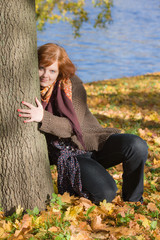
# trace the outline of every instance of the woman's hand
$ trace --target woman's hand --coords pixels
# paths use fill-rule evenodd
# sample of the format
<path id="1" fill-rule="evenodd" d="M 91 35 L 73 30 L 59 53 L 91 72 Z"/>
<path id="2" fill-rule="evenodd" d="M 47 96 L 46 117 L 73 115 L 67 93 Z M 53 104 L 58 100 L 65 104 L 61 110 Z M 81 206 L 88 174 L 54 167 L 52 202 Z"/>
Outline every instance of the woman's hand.
<path id="1" fill-rule="evenodd" d="M 18 109 L 17 111 L 21 113 L 22 113 L 24 114 L 19 114 L 19 117 L 31 118 L 29 119 L 24 121 L 24 123 L 35 122 L 40 122 L 42 121 L 44 112 L 43 107 L 39 100 L 37 98 L 35 99 L 37 106 L 38 107 L 36 107 L 29 103 L 23 101 L 22 104 L 23 104 L 29 108 L 30 109 Z"/>

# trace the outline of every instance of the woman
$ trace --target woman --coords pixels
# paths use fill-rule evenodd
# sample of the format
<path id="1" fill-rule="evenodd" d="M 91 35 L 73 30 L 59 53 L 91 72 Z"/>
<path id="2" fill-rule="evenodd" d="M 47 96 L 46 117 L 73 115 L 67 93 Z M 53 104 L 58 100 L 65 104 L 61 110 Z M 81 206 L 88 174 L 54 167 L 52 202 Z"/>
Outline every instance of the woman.
<path id="1" fill-rule="evenodd" d="M 81 80 L 75 74 L 75 67 L 69 58 L 65 50 L 56 44 L 48 43 L 38 48 L 39 72 L 42 105 L 36 97 L 36 107 L 31 104 L 26 102 L 22 102 L 29 109 L 17 109 L 21 114 L 18 116 L 28 118 L 23 122 L 27 123 L 35 121 L 39 123 L 39 130 L 45 133 L 48 146 L 49 156 L 51 164 L 57 164 L 58 174 L 58 188 L 60 195 L 66 191 L 75 195 L 87 197 L 97 204 L 105 199 L 110 203 L 116 195 L 117 187 L 115 182 L 106 169 L 123 162 L 123 177 L 122 196 L 124 201 L 138 202 L 142 202 L 143 186 L 143 179 L 144 165 L 148 154 L 148 150 L 146 142 L 136 135 L 128 134 L 120 134 L 118 129 L 110 128 L 102 128 L 96 119 L 89 111 L 86 101 L 86 93 Z"/>

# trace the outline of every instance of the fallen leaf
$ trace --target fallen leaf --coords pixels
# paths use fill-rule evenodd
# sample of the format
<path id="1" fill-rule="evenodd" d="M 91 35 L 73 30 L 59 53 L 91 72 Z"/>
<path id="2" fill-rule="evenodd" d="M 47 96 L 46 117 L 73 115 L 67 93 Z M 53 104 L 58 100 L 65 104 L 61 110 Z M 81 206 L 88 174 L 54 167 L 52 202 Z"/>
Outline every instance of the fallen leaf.
<path id="1" fill-rule="evenodd" d="M 32 228 L 32 217 L 28 215 L 30 214 L 25 214 L 23 217 L 23 218 L 20 223 L 21 223 L 21 225 L 20 229 L 15 231 L 14 236 L 15 237 L 19 237 L 20 235 L 28 233 Z"/>
<path id="2" fill-rule="evenodd" d="M 104 231 L 100 232 L 94 232 L 90 233 L 90 235 L 92 238 L 91 239 L 97 240 L 95 239 L 100 240 L 109 240 L 107 239 L 111 240 L 115 240 L 113 239 L 118 240 L 116 238 L 112 239 L 110 234 L 106 232 L 102 232 Z"/>
<path id="3" fill-rule="evenodd" d="M 145 240 L 145 239 L 141 234 L 140 236 L 136 236 L 136 240 Z"/>
<path id="4" fill-rule="evenodd" d="M 90 231 L 92 230 L 90 226 L 87 222 L 80 222 L 78 226 L 81 230 L 85 230 Z"/>
<path id="5" fill-rule="evenodd" d="M 138 130 L 140 137 L 143 137 L 141 138 L 145 137 L 146 133 L 145 130 L 144 130 L 140 128 L 139 130 L 138 128 Z"/>
<path id="6" fill-rule="evenodd" d="M 4 218 L 4 212 L 0 211 L 0 220 Z"/>
<path id="7" fill-rule="evenodd" d="M 22 214 L 24 209 L 19 205 L 18 206 L 17 210 L 16 208 L 16 213 L 17 215 L 21 215 Z"/>
<path id="8" fill-rule="evenodd" d="M 100 202 L 100 208 L 108 215 L 112 215 L 114 208 L 115 207 L 114 204 L 110 203 L 107 203 L 106 200 L 103 200 L 103 202 Z"/>
<path id="9" fill-rule="evenodd" d="M 117 171 L 123 171 L 123 168 L 122 164 L 118 164 L 116 167 Z"/>
<path id="10" fill-rule="evenodd" d="M 150 202 L 151 203 L 148 203 L 147 209 L 151 211 L 151 212 L 158 211 L 158 209 L 155 204 Z"/>
<path id="11" fill-rule="evenodd" d="M 109 227 L 107 228 L 108 230 L 111 234 L 113 236 L 117 238 L 124 236 L 134 236 L 136 235 L 136 231 L 133 229 L 128 228 L 123 226 L 119 227 Z"/>
<path id="12" fill-rule="evenodd" d="M 136 231 L 136 233 L 140 231 L 140 227 L 138 223 L 134 221 L 130 221 L 129 224 L 129 228 L 135 229 Z"/>
<path id="13" fill-rule="evenodd" d="M 83 197 L 82 196 L 79 200 L 80 205 L 84 206 L 85 210 L 89 209 L 91 206 L 95 206 L 94 205 L 90 200 Z"/>
<path id="14" fill-rule="evenodd" d="M 53 232 L 57 232 L 58 230 L 58 228 L 54 226 L 53 226 L 49 228 L 48 231 Z"/>
<path id="15" fill-rule="evenodd" d="M 66 192 L 62 195 L 58 195 L 61 197 L 62 202 L 68 203 L 72 203 L 71 202 L 74 197 L 69 195 L 70 194 Z"/>
<path id="16" fill-rule="evenodd" d="M 115 174 L 114 173 L 113 178 L 116 180 L 122 179 L 122 173 L 118 173 L 120 174 Z"/>
<path id="17" fill-rule="evenodd" d="M 119 194 L 118 196 L 116 196 L 112 202 L 113 203 L 114 203 L 120 206 L 124 206 L 124 202 L 120 196 Z"/>
<path id="18" fill-rule="evenodd" d="M 75 222 L 78 215 L 83 209 L 83 207 L 81 206 L 74 206 L 72 207 L 68 207 L 66 212 L 65 213 L 64 220 L 70 220 Z"/>
<path id="19" fill-rule="evenodd" d="M 160 137 L 155 137 L 154 140 L 154 142 L 158 144 L 160 147 Z"/>
<path id="20" fill-rule="evenodd" d="M 135 214 L 135 220 L 136 218 L 139 222 L 139 219 L 142 223 L 142 227 L 143 226 L 148 229 L 150 229 L 150 225 L 151 221 L 147 219 L 144 215 L 139 214 Z"/>
<path id="21" fill-rule="evenodd" d="M 12 226 L 13 227 L 11 222 L 10 221 L 6 222 L 4 220 L 3 227 L 4 231 L 9 232 L 12 230 Z"/>
<path id="22" fill-rule="evenodd" d="M 125 210 L 122 206 L 121 208 L 118 208 L 116 212 L 118 214 L 119 214 L 124 218 L 126 216 L 126 212 L 129 210 Z"/>
<path id="23" fill-rule="evenodd" d="M 154 165 L 159 166 L 160 166 L 160 160 L 156 160 L 156 159 L 155 157 L 153 161 Z"/>
<path id="24" fill-rule="evenodd" d="M 87 233 L 79 233 L 70 237 L 72 238 L 69 240 L 91 240 L 91 239 Z"/>
<path id="25" fill-rule="evenodd" d="M 91 221 L 91 226 L 92 230 L 97 231 L 108 231 L 108 229 L 105 223 L 104 225 L 102 222 L 102 220 L 101 216 L 95 216 Z"/>
<path id="26" fill-rule="evenodd" d="M 0 237 L 2 237 L 4 233 L 4 229 L 0 227 Z"/>

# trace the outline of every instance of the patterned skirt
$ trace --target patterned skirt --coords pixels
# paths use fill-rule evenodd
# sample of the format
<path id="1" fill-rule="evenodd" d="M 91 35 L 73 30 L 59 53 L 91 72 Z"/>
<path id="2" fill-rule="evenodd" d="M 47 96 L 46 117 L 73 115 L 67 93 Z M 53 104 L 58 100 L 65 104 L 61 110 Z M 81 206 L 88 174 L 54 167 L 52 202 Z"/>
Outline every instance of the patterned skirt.
<path id="1" fill-rule="evenodd" d="M 83 150 L 80 150 L 74 146 L 73 145 L 69 140 L 65 140 L 59 139 L 52 142 L 53 147 L 54 147 L 59 150 L 59 155 L 57 160 L 58 180 L 58 193 L 62 195 L 66 192 L 70 193 L 70 195 L 74 195 L 82 197 L 89 198 L 89 194 L 87 193 L 82 190 L 82 185 L 80 167 L 77 157 L 79 155 L 86 154 L 87 152 Z"/>

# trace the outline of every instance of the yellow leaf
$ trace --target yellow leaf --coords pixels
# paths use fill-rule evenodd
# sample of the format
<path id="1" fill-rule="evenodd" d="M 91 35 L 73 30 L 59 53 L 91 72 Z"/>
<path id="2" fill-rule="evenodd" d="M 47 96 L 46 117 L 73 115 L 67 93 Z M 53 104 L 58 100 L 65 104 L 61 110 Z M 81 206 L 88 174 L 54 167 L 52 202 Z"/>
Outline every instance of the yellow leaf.
<path id="1" fill-rule="evenodd" d="M 37 227 L 39 227 L 42 222 L 42 219 L 40 215 L 39 217 L 34 220 L 34 225 Z"/>
<path id="2" fill-rule="evenodd" d="M 146 217 L 143 222 L 142 220 L 142 225 L 146 228 L 150 228 L 150 219 L 149 221 Z"/>
<path id="3" fill-rule="evenodd" d="M 4 222 L 3 227 L 4 230 L 8 232 L 10 232 L 12 229 L 12 224 L 9 220 L 8 222 Z"/>
<path id="4" fill-rule="evenodd" d="M 142 221 L 142 225 L 146 228 L 150 228 L 150 223 L 151 221 L 147 219 L 144 215 L 139 214 L 135 214 L 135 219 Z"/>
<path id="5" fill-rule="evenodd" d="M 138 120 L 142 119 L 142 115 L 139 111 L 139 113 L 134 114 L 134 119 Z"/>
<path id="6" fill-rule="evenodd" d="M 156 192 L 156 194 L 152 193 L 151 195 L 151 199 L 152 198 L 156 200 L 159 200 L 160 198 L 160 192 Z"/>
<path id="7" fill-rule="evenodd" d="M 17 207 L 16 212 L 17 215 L 21 215 L 22 214 L 24 209 L 20 207 L 22 206 L 18 205 L 18 209 Z"/>
<path id="8" fill-rule="evenodd" d="M 154 165 L 160 165 L 160 160 L 156 160 L 156 159 L 155 157 L 153 161 Z"/>
<path id="9" fill-rule="evenodd" d="M 21 227 L 21 223 L 16 219 L 14 225 L 13 223 L 13 227 L 17 228 L 16 229 Z"/>
<path id="10" fill-rule="evenodd" d="M 58 206 L 56 206 L 52 208 L 52 211 L 55 215 L 57 213 L 58 216 L 60 214 L 60 210 L 56 207 Z"/>
<path id="11" fill-rule="evenodd" d="M 145 240 L 145 239 L 141 234 L 140 236 L 136 236 L 136 240 Z"/>
<path id="12" fill-rule="evenodd" d="M 152 132 L 148 131 L 147 134 L 148 136 L 152 136 Z"/>
<path id="13" fill-rule="evenodd" d="M 1 220 L 4 216 L 4 212 L 0 211 L 0 218 Z"/>
<path id="14" fill-rule="evenodd" d="M 15 239 L 17 240 L 24 240 L 25 238 L 21 235 L 17 238 Z"/>
<path id="15" fill-rule="evenodd" d="M 114 204 L 110 203 L 107 203 L 106 200 L 103 200 L 103 202 L 100 202 L 100 208 L 106 212 L 104 213 L 108 213 L 106 214 L 111 215 L 113 212 L 114 208 Z"/>
<path id="16" fill-rule="evenodd" d="M 0 227 L 0 239 L 2 237 L 4 233 L 4 229 Z"/>
<path id="17" fill-rule="evenodd" d="M 83 209 L 83 207 L 81 206 L 75 206 L 73 207 L 68 207 L 67 211 L 66 211 L 64 219 L 66 220 L 70 220 L 75 221 L 77 217 L 77 216 Z"/>
<path id="18" fill-rule="evenodd" d="M 143 118 L 147 121 L 152 121 L 159 122 L 159 118 L 158 113 L 154 112 L 153 113 L 147 116 L 147 115 Z"/>
<path id="19" fill-rule="evenodd" d="M 160 147 L 160 137 L 155 137 L 154 140 L 154 142 L 158 144 Z"/>
<path id="20" fill-rule="evenodd" d="M 7 238 L 9 235 L 9 233 L 5 232 L 5 231 L 1 226 L 0 229 L 0 239 L 9 239 Z"/>

